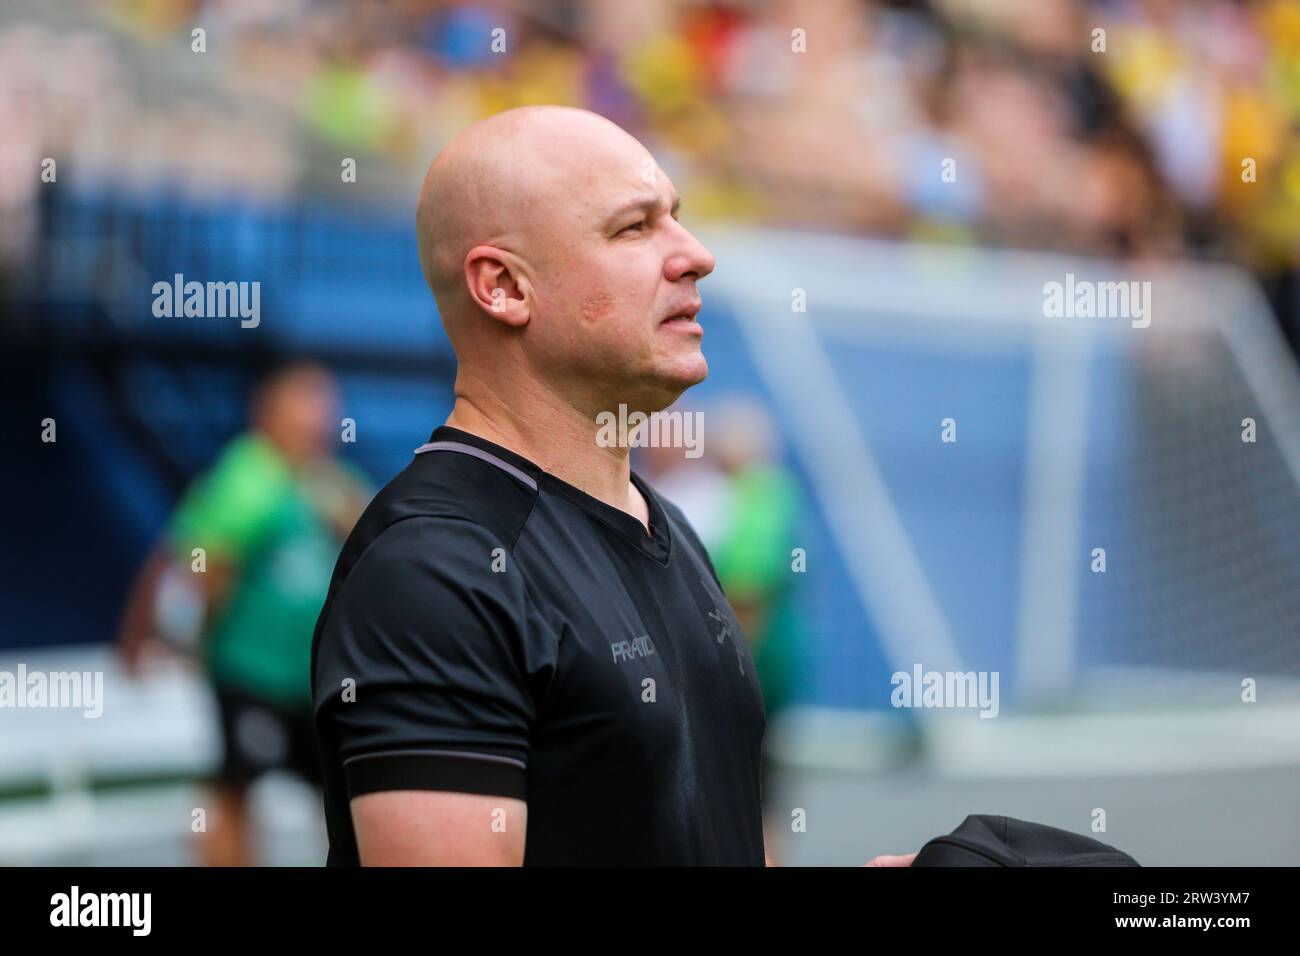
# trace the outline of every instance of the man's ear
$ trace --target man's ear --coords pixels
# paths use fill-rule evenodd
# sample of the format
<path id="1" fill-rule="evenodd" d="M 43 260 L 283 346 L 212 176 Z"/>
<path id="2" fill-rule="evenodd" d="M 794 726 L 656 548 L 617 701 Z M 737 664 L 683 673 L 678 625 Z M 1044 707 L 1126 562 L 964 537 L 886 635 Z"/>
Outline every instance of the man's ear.
<path id="1" fill-rule="evenodd" d="M 516 257 L 510 253 L 492 246 L 481 245 L 469 250 L 464 265 L 466 285 L 470 298 L 486 315 L 512 326 L 523 326 L 530 318 L 528 281 L 523 275 Z"/>

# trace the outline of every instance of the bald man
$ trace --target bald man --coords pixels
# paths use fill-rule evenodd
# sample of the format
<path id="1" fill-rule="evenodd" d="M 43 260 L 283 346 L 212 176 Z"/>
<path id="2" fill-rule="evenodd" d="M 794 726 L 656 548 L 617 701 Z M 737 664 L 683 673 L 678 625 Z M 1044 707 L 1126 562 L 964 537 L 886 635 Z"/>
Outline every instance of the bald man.
<path id="1" fill-rule="evenodd" d="M 714 269 L 713 255 L 678 221 L 679 196 L 643 146 L 615 124 L 581 109 L 534 107 L 501 113 L 464 130 L 439 155 L 425 178 L 417 214 L 420 260 L 457 360 L 454 409 L 410 463 L 373 501 L 344 548 L 317 626 L 312 667 L 332 865 L 764 865 L 759 766 L 765 719 L 757 675 L 743 634 L 703 546 L 681 512 L 629 469 L 628 449 L 599 441 L 600 412 L 661 410 L 706 376 L 697 283 Z"/>

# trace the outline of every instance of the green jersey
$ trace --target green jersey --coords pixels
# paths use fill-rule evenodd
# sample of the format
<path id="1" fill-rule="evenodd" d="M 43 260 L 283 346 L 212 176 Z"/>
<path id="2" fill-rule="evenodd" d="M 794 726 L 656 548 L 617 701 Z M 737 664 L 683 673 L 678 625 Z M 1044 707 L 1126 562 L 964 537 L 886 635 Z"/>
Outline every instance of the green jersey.
<path id="1" fill-rule="evenodd" d="M 169 530 L 170 545 L 180 561 L 195 569 L 194 549 L 203 548 L 205 561 L 224 564 L 234 572 L 228 595 L 210 620 L 205 642 L 206 659 L 212 678 L 292 708 L 311 705 L 310 658 L 312 635 L 342 543 L 306 496 L 303 487 L 273 443 L 251 431 L 231 442 L 211 469 L 193 484 L 175 512 Z"/>
<path id="2" fill-rule="evenodd" d="M 766 620 L 763 633 L 750 635 L 755 646 L 753 653 L 769 715 L 791 703 L 801 679 L 800 641 L 792 594 L 791 554 L 801 505 L 796 482 L 777 465 L 757 464 L 743 469 L 732 476 L 732 489 L 721 541 L 711 551 L 714 565 L 732 603 L 757 600 L 766 607 Z"/>

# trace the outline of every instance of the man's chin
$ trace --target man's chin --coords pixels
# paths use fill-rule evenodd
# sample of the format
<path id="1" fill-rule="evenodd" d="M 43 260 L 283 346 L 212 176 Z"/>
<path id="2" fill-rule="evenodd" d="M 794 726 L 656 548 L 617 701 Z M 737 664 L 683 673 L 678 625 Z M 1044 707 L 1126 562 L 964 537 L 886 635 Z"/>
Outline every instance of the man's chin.
<path id="1" fill-rule="evenodd" d="M 673 384 L 678 387 L 678 393 L 702 382 L 707 378 L 708 366 L 706 359 L 701 352 L 696 352 L 693 356 L 684 357 L 674 364 L 672 371 Z"/>
<path id="2" fill-rule="evenodd" d="M 708 366 L 702 355 L 697 354 L 692 362 L 679 360 L 670 367 L 659 369 L 653 378 L 653 384 L 647 383 L 648 388 L 641 390 L 634 406 L 648 410 L 662 410 L 668 408 L 689 388 L 705 380 L 708 373 Z"/>

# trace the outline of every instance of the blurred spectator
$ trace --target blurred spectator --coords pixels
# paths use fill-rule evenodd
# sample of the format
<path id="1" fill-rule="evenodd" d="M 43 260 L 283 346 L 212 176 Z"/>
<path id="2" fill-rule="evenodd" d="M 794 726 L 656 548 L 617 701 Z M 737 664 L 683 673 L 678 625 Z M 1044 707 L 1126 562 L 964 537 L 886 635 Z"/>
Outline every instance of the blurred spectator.
<path id="1" fill-rule="evenodd" d="M 252 429 L 233 439 L 209 471 L 194 482 L 173 515 L 165 537 L 138 576 L 125 610 L 119 646 L 129 672 L 139 674 L 144 657 L 157 649 L 157 606 L 176 607 L 175 582 L 182 578 L 193 584 L 207 609 L 201 637 L 201 662 L 218 703 L 224 753 L 213 781 L 215 805 L 198 850 L 206 865 L 253 865 L 247 788 L 266 771 L 282 767 L 319 786 L 320 775 L 311 710 L 310 656 L 313 631 L 341 545 L 370 496 L 365 481 L 331 456 L 336 418 L 336 384 L 327 369 L 308 363 L 295 363 L 271 373 L 258 388 L 252 404 Z"/>
<path id="2" fill-rule="evenodd" d="M 749 399 L 733 397 L 719 404 L 714 413 L 709 448 L 729 481 L 729 492 L 716 538 L 709 550 L 727 595 L 750 642 L 763 691 L 768 720 L 773 720 L 792 702 L 799 683 L 801 647 L 793 599 L 797 580 L 793 550 L 798 546 L 797 527 L 802 507 L 796 480 L 777 459 L 777 427 L 764 407 Z"/>
<path id="3" fill-rule="evenodd" d="M 367 162 L 354 187 L 409 195 L 430 156 L 457 130 L 476 118 L 525 102 L 558 102 L 602 111 L 648 143 L 692 202 L 689 214 L 828 230 L 1052 248 L 1135 258 L 1201 252 L 1242 262 L 1259 273 L 1291 337 L 1296 334 L 1300 220 L 1300 7 L 1291 0 L 1011 0 L 991 4 L 972 0 L 652 0 L 628 6 L 593 0 L 547 0 L 521 5 L 490 0 L 329 3 L 318 0 L 167 3 L 145 0 L 73 4 L 78 29 L 39 25 L 51 12 L 31 0 L 20 0 L 0 15 L 0 110 L 8 145 L 0 159 L 0 263 L 30 241 L 42 157 L 72 165 L 80 181 L 123 181 L 144 189 L 175 180 L 207 194 L 235 190 L 260 195 L 337 187 L 340 155 Z M 207 52 L 192 52 L 192 29 L 206 30 Z"/>

